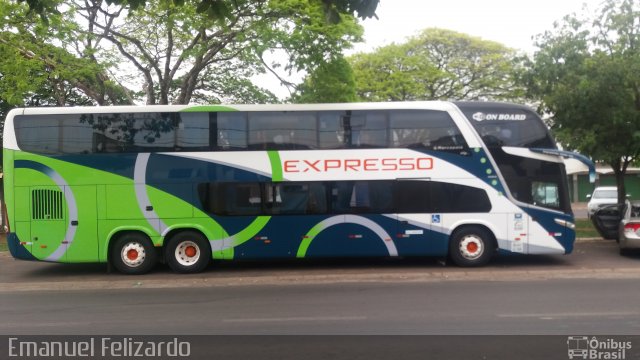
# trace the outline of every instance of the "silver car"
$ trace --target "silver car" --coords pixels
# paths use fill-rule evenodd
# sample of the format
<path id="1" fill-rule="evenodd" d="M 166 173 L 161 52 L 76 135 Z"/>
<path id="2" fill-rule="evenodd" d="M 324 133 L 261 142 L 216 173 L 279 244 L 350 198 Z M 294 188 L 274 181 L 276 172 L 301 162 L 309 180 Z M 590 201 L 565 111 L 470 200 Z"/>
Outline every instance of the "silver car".
<path id="1" fill-rule="evenodd" d="M 640 203 L 632 203 L 627 200 L 623 205 L 613 205 L 605 206 L 596 211 L 592 217 L 592 221 L 594 225 L 603 238 L 608 239 L 614 239 L 618 242 L 621 255 L 627 255 L 634 249 L 640 249 Z"/>
<path id="2" fill-rule="evenodd" d="M 621 256 L 629 253 L 631 249 L 640 249 L 640 204 L 633 204 L 628 201 L 625 203 L 624 214 L 619 225 L 619 234 L 618 239 Z"/>

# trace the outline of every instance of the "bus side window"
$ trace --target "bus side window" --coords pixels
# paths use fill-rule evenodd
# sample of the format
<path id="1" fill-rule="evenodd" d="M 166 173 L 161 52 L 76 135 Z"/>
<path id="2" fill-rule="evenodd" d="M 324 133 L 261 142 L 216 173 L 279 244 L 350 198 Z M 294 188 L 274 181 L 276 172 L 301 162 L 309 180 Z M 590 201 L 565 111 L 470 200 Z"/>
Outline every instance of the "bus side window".
<path id="1" fill-rule="evenodd" d="M 473 187 L 451 183 L 437 182 L 430 182 L 431 188 L 431 199 L 433 212 L 440 213 L 480 213 L 489 212 L 492 207 L 491 203 L 485 190 Z"/>
<path id="2" fill-rule="evenodd" d="M 355 208 L 362 209 L 371 207 L 370 191 L 369 182 L 367 181 L 355 181 L 353 185 L 351 196 L 349 204 L 352 209 Z"/>
<path id="3" fill-rule="evenodd" d="M 242 150 L 247 148 L 247 140 L 248 136 L 247 127 L 247 112 L 217 112 L 216 127 L 217 132 L 216 147 L 219 150 Z"/>
<path id="4" fill-rule="evenodd" d="M 431 146 L 431 134 L 429 128 L 430 125 L 424 111 L 392 111 L 390 114 L 391 147 L 423 148 Z"/>
<path id="5" fill-rule="evenodd" d="M 377 213 L 392 212 L 394 207 L 393 195 L 393 191 L 394 181 L 370 181 L 369 184 L 369 193 L 371 200 L 371 205 L 372 211 Z"/>
<path id="6" fill-rule="evenodd" d="M 424 180 L 402 180 L 400 181 L 396 181 L 394 190 L 395 204 L 398 213 L 432 213 L 431 186 L 431 182 Z"/>
<path id="7" fill-rule="evenodd" d="M 293 111 L 291 112 L 257 112 L 249 114 L 249 145 L 251 149 L 262 150 L 289 150 L 312 149 L 317 148 L 316 123 L 317 112 L 310 112 Z"/>
<path id="8" fill-rule="evenodd" d="M 383 148 L 387 147 L 388 143 L 387 112 L 383 111 L 355 111 L 349 116 L 348 123 L 351 136 L 350 143 L 352 148 Z"/>
<path id="9" fill-rule="evenodd" d="M 455 146 L 457 149 L 466 147 L 466 142 L 452 118 L 445 111 L 427 110 L 399 110 L 390 112 L 391 147 L 397 147 L 420 148 L 433 148 L 441 151 L 443 147 Z"/>
<path id="10" fill-rule="evenodd" d="M 259 215 L 261 212 L 262 200 L 260 183 L 256 182 L 254 183 L 203 183 L 198 185 L 198 194 L 204 211 L 211 214 L 222 215 Z"/>
<path id="11" fill-rule="evenodd" d="M 379 213 L 392 212 L 394 207 L 393 198 L 393 185 L 394 181 L 346 181 L 344 182 L 336 182 L 332 190 L 332 209 L 334 213 Z"/>
<path id="12" fill-rule="evenodd" d="M 331 189 L 332 207 L 332 211 L 335 213 L 346 213 L 350 211 L 351 207 L 350 205 L 352 196 L 353 187 L 354 183 L 348 181 L 334 182 Z"/>
<path id="13" fill-rule="evenodd" d="M 284 184 L 280 186 L 283 199 L 281 207 L 281 213 L 288 214 L 305 214 L 308 205 L 309 197 L 308 184 Z"/>
<path id="14" fill-rule="evenodd" d="M 233 206 L 230 210 L 230 213 L 241 215 L 256 215 L 260 213 L 262 200 L 259 183 L 248 183 L 244 184 L 231 184 L 225 192 L 226 194 L 233 195 L 233 199 L 226 204 Z"/>
<path id="15" fill-rule="evenodd" d="M 309 200 L 307 205 L 306 214 L 321 214 L 327 212 L 327 204 L 326 187 L 324 183 L 309 183 Z"/>
<path id="16" fill-rule="evenodd" d="M 346 140 L 342 119 L 344 115 L 344 112 L 333 111 L 335 112 L 319 112 L 318 126 L 319 148 L 322 149 L 335 149 L 344 148 Z"/>

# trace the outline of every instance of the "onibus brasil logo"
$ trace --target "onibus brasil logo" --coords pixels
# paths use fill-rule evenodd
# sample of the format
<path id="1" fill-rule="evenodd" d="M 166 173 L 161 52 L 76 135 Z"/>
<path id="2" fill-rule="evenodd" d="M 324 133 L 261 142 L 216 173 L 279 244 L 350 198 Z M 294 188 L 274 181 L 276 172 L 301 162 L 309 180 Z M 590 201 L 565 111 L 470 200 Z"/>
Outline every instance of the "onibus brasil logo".
<path id="1" fill-rule="evenodd" d="M 620 341 L 610 338 L 597 338 L 594 336 L 590 338 L 587 336 L 569 336 L 567 340 L 568 354 L 569 359 L 598 359 L 615 359 L 617 360 L 626 359 L 627 350 L 631 350 L 632 346 L 631 341 Z"/>

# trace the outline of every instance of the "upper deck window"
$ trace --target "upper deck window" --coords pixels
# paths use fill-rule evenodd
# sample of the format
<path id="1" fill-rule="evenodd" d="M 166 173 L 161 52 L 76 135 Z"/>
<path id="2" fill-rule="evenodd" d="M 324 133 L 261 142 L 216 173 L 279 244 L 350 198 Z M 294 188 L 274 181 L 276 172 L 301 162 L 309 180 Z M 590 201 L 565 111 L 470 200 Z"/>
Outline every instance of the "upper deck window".
<path id="1" fill-rule="evenodd" d="M 390 113 L 391 145 L 393 147 L 426 148 L 440 150 L 456 148 L 461 149 L 467 145 L 463 138 L 460 131 L 448 113 L 440 111 L 431 111 L 427 110 L 415 111 L 403 110 L 405 111 L 395 111 Z"/>
<path id="2" fill-rule="evenodd" d="M 259 150 L 263 149 L 278 150 L 291 150 L 310 149 L 317 148 L 316 123 L 316 112 L 248 112 L 249 130 L 249 148 Z"/>
<path id="3" fill-rule="evenodd" d="M 25 151 L 48 155 L 106 153 L 269 150 L 297 150 L 379 148 L 415 148 L 464 153 L 467 145 L 456 124 L 447 112 L 431 110 L 394 110 L 315 111 L 289 111 L 161 113 L 153 112 L 20 115 L 15 117 L 15 127 L 18 146 Z"/>
<path id="4" fill-rule="evenodd" d="M 17 116 L 14 124 L 18 144 L 22 150 L 42 154 L 69 154 L 147 152 L 191 151 L 201 151 L 209 149 L 209 115 L 205 113 L 186 113 L 182 114 L 170 113 L 108 113 L 106 114 L 62 114 Z"/>

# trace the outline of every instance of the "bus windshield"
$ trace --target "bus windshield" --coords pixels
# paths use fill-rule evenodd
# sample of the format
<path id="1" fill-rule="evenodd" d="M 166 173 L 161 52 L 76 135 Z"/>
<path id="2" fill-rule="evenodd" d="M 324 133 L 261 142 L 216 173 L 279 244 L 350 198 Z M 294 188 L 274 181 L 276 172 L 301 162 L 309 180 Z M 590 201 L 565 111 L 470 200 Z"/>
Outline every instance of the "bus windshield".
<path id="1" fill-rule="evenodd" d="M 558 149 L 546 126 L 538 115 L 527 107 L 519 105 L 490 103 L 461 102 L 457 104 L 476 130 L 492 155 L 497 164 L 511 194 L 515 199 L 524 203 L 557 210 L 567 213 L 572 213 L 569 199 L 565 168 L 559 157 L 556 162 L 548 161 L 538 157 L 509 153 L 503 149 L 513 147 Z"/>
<path id="2" fill-rule="evenodd" d="M 470 121 L 488 147 L 505 146 L 532 148 L 556 148 L 556 145 L 547 128 L 538 115 L 527 107 L 519 105 L 490 103 L 466 102 L 455 103 Z"/>

